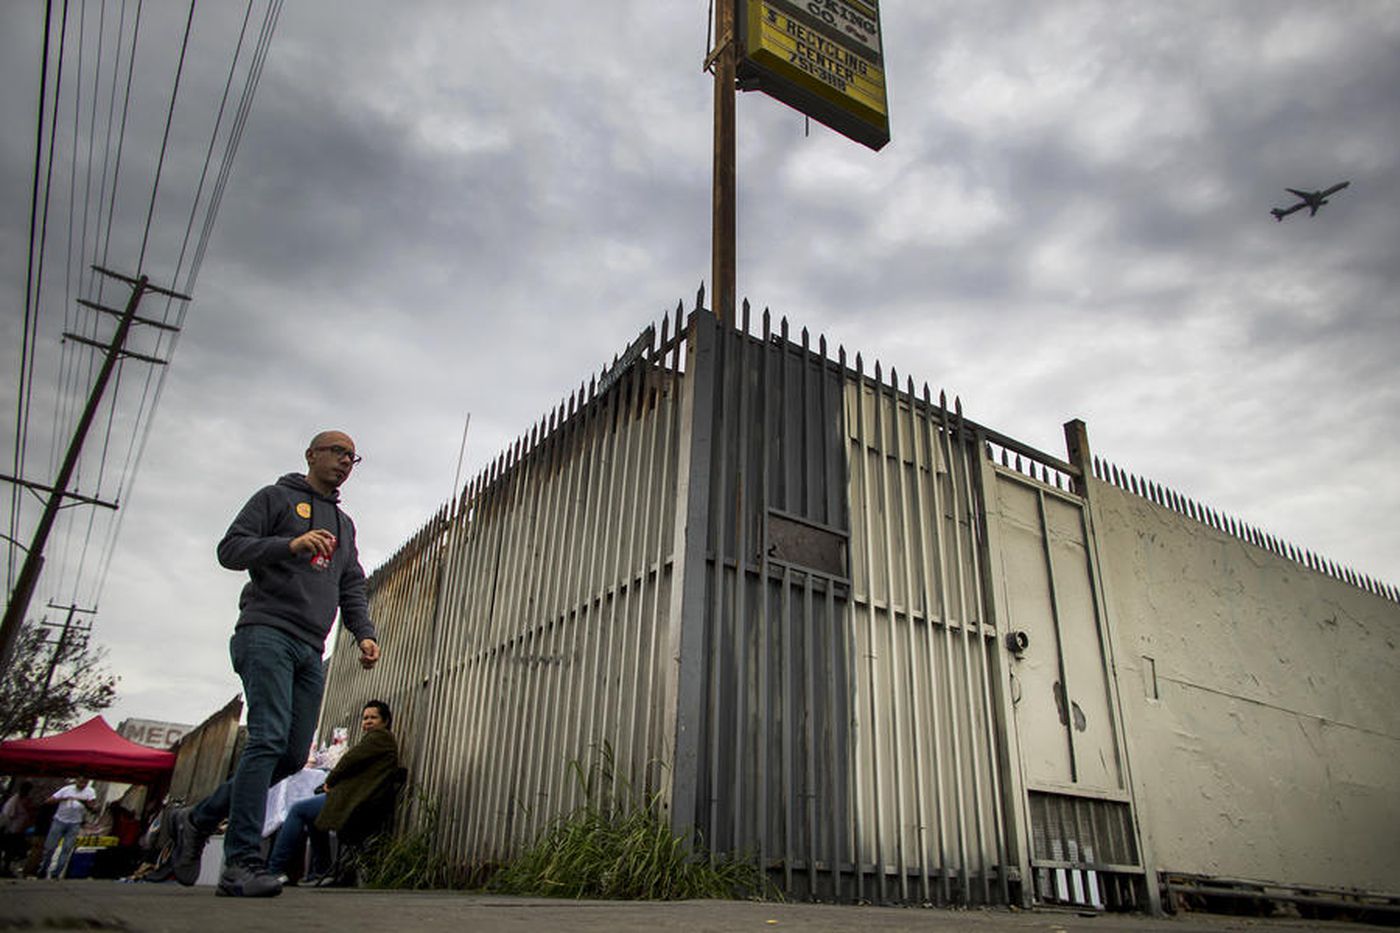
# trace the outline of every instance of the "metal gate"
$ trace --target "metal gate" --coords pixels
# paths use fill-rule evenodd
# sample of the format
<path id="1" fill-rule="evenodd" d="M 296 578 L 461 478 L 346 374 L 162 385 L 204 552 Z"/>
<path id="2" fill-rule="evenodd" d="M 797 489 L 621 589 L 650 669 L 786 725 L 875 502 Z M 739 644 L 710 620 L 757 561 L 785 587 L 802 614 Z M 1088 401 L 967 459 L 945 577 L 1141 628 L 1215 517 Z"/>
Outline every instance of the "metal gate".
<path id="1" fill-rule="evenodd" d="M 1035 896 L 1041 902 L 1115 908 L 1146 905 L 1147 892 L 1124 755 L 1119 709 L 1108 662 L 1110 654 L 1087 501 L 1076 491 L 1079 467 L 1043 456 L 1023 462 L 1018 452 L 1013 462 L 991 467 L 988 510 L 998 560 L 994 572 L 1008 638 L 1015 736 L 1030 837 L 1030 866 Z"/>
<path id="2" fill-rule="evenodd" d="M 958 414 L 882 373 L 828 354 L 825 340 L 791 339 L 784 321 L 775 333 L 765 312 L 759 334 L 750 334 L 747 309 L 740 329 L 721 327 L 708 314 L 695 316 L 688 375 L 698 400 L 690 436 L 691 539 L 684 543 L 683 635 L 678 653 L 676 823 L 699 826 L 712 850 L 756 858 L 791 895 L 840 900 L 954 904 L 1008 903 L 1018 899 L 1007 837 L 1002 779 L 1007 756 L 998 711 L 1004 700 L 996 653 L 997 630 L 984 601 L 979 501 L 980 447 Z"/>

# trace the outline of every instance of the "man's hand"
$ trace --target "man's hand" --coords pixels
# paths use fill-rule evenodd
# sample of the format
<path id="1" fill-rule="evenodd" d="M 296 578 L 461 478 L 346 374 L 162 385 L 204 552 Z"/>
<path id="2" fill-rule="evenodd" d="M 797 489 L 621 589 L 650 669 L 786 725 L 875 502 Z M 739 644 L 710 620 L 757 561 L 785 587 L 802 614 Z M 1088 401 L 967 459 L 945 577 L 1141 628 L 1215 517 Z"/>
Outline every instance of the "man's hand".
<path id="1" fill-rule="evenodd" d="M 361 654 L 359 659 L 362 668 L 368 670 L 374 667 L 380 657 L 380 649 L 377 642 L 372 639 L 366 638 L 359 641 L 359 646 Z"/>
<path id="2" fill-rule="evenodd" d="M 318 555 L 329 558 L 333 555 L 336 545 L 335 536 L 329 531 L 322 529 L 313 529 L 304 534 L 292 539 L 289 544 L 290 551 L 295 554 L 303 554 Z"/>

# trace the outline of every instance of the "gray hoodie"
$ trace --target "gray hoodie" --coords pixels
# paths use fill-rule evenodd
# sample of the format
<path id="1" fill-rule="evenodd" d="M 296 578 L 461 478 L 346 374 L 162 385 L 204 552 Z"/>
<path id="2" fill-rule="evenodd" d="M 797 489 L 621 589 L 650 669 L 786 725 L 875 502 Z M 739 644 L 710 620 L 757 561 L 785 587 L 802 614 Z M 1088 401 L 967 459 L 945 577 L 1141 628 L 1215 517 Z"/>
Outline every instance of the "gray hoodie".
<path id="1" fill-rule="evenodd" d="M 327 497 L 316 492 L 301 474 L 289 473 L 254 494 L 236 517 L 216 549 L 220 564 L 231 570 L 248 570 L 251 579 L 241 592 L 238 626 L 263 625 L 274 627 L 322 650 L 339 606 L 342 623 L 358 642 L 365 638 L 378 639 L 369 616 L 365 576 L 358 559 L 353 521 L 338 508 L 338 490 Z M 292 554 L 289 541 L 314 528 L 326 529 L 336 536 L 337 546 L 328 568 L 319 571 L 311 565 L 309 554 Z"/>

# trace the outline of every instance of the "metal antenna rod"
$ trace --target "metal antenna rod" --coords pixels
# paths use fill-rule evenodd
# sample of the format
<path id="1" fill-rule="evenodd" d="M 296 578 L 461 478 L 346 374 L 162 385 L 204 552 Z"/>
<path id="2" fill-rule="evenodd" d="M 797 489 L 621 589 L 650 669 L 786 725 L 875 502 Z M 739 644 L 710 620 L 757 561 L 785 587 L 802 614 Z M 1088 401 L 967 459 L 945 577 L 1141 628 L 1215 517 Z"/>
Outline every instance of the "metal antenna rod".
<path id="1" fill-rule="evenodd" d="M 452 499 L 455 499 L 459 495 L 460 489 L 460 478 L 468 431 L 472 414 L 468 411 L 464 424 L 456 469 L 452 491 Z"/>

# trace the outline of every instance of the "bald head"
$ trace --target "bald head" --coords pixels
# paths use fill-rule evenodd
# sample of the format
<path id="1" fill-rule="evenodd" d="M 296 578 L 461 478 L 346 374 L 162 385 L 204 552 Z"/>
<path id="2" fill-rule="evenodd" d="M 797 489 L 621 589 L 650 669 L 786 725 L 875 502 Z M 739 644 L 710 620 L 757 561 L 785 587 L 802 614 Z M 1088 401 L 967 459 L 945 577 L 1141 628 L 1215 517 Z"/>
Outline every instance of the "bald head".
<path id="1" fill-rule="evenodd" d="M 315 435 L 308 444 L 308 451 L 320 446 L 338 445 L 353 447 L 353 442 L 345 432 L 337 430 L 324 430 Z"/>

